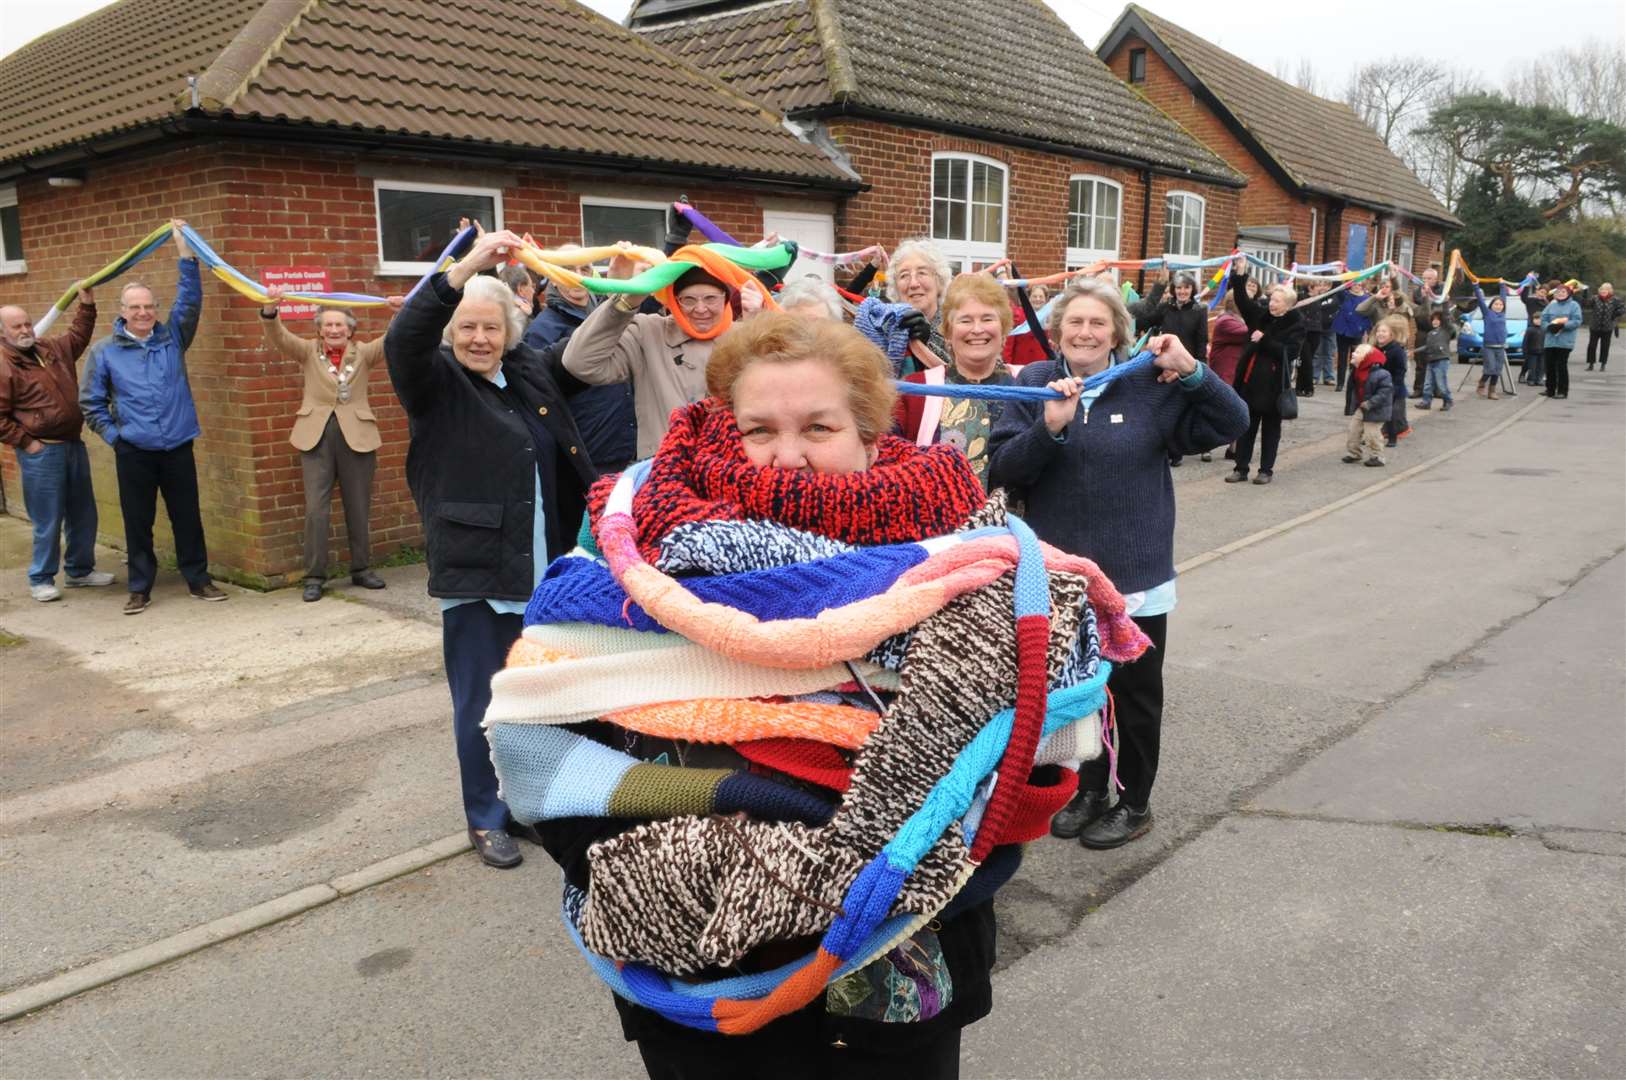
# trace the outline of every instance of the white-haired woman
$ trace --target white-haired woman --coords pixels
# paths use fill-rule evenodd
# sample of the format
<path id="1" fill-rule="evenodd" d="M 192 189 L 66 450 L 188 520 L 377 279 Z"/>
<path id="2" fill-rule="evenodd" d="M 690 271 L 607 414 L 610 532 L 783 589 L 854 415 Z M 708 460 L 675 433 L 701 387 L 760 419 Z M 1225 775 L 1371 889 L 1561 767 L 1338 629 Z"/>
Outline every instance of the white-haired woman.
<path id="1" fill-rule="evenodd" d="M 284 358 L 301 365 L 304 382 L 302 402 L 288 439 L 300 451 L 305 504 L 303 600 L 310 602 L 320 600 L 327 574 L 331 498 L 336 482 L 340 489 L 350 552 L 351 583 L 367 589 L 383 589 L 386 583 L 370 569 L 370 501 L 380 435 L 367 396 L 372 367 L 383 354 L 383 338 L 358 343 L 353 340 L 357 323 L 355 316 L 345 308 L 323 307 L 316 314 L 316 340 L 297 337 L 279 320 L 280 300 L 285 287 L 267 287 L 269 303 L 261 308 L 267 345 Z M 398 310 L 403 298 L 392 295 L 390 305 Z"/>
<path id="2" fill-rule="evenodd" d="M 815 275 L 806 275 L 785 285 L 777 298 L 781 310 L 807 318 L 825 318 L 840 322 L 845 320 L 840 296 L 830 284 Z"/>
<path id="3" fill-rule="evenodd" d="M 926 340 L 928 347 L 940 357 L 947 358 L 949 351 L 941 326 L 941 301 L 949 286 L 952 274 L 948 261 L 939 248 L 928 239 L 917 237 L 903 240 L 890 255 L 887 285 L 888 298 L 894 302 L 909 304 L 919 312 L 929 330 Z M 903 374 L 907 375 L 918 369 L 912 358 L 905 356 Z"/>
<path id="4" fill-rule="evenodd" d="M 1294 309 L 1298 297 L 1295 289 L 1285 280 L 1269 287 L 1264 305 L 1247 293 L 1247 268 L 1231 274 L 1230 286 L 1239 314 L 1250 330 L 1249 341 L 1240 356 L 1233 385 L 1249 409 L 1249 426 L 1236 447 L 1234 471 L 1225 477 L 1226 483 L 1239 483 L 1248 480 L 1256 438 L 1260 441 L 1260 464 L 1252 483 L 1262 486 L 1271 482 L 1281 434 L 1280 394 L 1288 385 L 1293 359 L 1300 355 L 1304 333 L 1299 312 Z"/>
<path id="5" fill-rule="evenodd" d="M 1247 408 L 1234 392 L 1171 333 L 1151 338 L 1154 366 L 1128 373 L 1091 392 L 1083 392 L 1083 380 L 1122 360 L 1131 336 L 1129 313 L 1116 286 L 1101 279 L 1080 279 L 1053 303 L 1048 330 L 1062 360 L 1027 364 L 1017 381 L 1026 386 L 1048 386 L 1065 396 L 1052 402 L 1009 402 L 992 429 L 988 487 L 1005 487 L 1025 500 L 1025 518 L 1040 538 L 1063 550 L 1095 560 L 1124 595 L 1128 612 L 1156 646 L 1135 662 L 1114 668 L 1109 684 L 1115 702 L 1119 736 L 1118 775 L 1124 786 L 1117 806 L 1112 806 L 1105 760 L 1085 764 L 1078 794 L 1052 821 L 1052 833 L 1098 850 L 1120 846 L 1144 834 L 1152 825 L 1149 799 L 1158 766 L 1167 621 L 1176 599 L 1173 558 L 1175 502 L 1169 456 L 1207 451 L 1232 441 L 1247 427 Z"/>
<path id="6" fill-rule="evenodd" d="M 487 864 L 504 868 L 521 862 L 481 725 L 490 697 L 490 681 L 521 631 L 523 610 L 549 561 L 572 547 L 585 506 L 586 488 L 597 476 L 550 366 L 521 340 L 525 325 L 508 287 L 494 277 L 475 275 L 503 264 L 522 241 L 512 232 L 485 233 L 462 260 L 429 280 L 392 321 L 383 344 L 390 378 L 411 422 L 406 477 L 423 521 L 429 569 L 428 592 L 441 602 L 444 652 L 467 823 L 475 849 Z"/>

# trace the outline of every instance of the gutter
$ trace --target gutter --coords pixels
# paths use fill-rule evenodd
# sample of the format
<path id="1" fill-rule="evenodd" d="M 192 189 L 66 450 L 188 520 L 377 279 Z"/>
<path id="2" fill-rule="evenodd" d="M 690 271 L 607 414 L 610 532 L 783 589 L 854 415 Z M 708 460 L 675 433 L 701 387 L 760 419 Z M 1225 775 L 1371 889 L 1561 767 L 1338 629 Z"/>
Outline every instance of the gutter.
<path id="1" fill-rule="evenodd" d="M 1152 198 L 1152 175 L 1150 170 L 1142 169 L 1141 174 L 1143 189 L 1143 207 L 1141 227 L 1141 237 L 1139 258 L 1143 260 L 1148 258 L 1149 246 L 1149 234 Z M 1144 265 L 1137 274 L 1136 292 L 1144 292 L 1145 278 L 1145 270 Z"/>
<path id="2" fill-rule="evenodd" d="M 958 125 L 907 114 L 899 113 L 842 100 L 837 102 L 795 112 L 794 118 L 800 120 L 825 120 L 837 117 L 859 120 L 873 120 L 1064 156 L 1116 165 L 1135 170 L 1242 190 L 1248 184 L 1245 178 L 1229 178 L 1174 166 L 1162 165 L 1123 155 L 963 125 Z"/>

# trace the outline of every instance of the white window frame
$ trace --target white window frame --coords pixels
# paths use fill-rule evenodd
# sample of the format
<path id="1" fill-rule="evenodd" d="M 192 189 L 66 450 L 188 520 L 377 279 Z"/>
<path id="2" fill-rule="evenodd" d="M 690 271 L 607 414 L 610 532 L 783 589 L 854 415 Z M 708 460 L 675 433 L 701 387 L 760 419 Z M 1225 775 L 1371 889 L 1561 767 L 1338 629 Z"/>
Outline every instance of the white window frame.
<path id="1" fill-rule="evenodd" d="M 1391 222 L 1384 222 L 1381 226 L 1382 233 L 1381 257 L 1378 261 L 1388 262 L 1393 260 L 1396 231 L 1396 226 Z"/>
<path id="2" fill-rule="evenodd" d="M 1414 231 L 1398 237 L 1396 243 L 1396 261 L 1405 271 L 1414 271 L 1416 238 Z"/>
<path id="3" fill-rule="evenodd" d="M 657 210 L 663 213 L 671 206 L 670 202 L 594 196 L 580 196 L 578 202 L 578 234 L 583 245 L 587 246 L 584 211 L 587 206 Z"/>
<path id="4" fill-rule="evenodd" d="M 504 209 L 501 189 L 456 185 L 423 183 L 382 179 L 374 179 L 374 218 L 379 275 L 420 276 L 433 270 L 435 266 L 434 262 L 391 260 L 384 259 L 380 193 L 383 189 L 488 197 L 493 200 L 494 230 L 504 229 Z"/>
<path id="5" fill-rule="evenodd" d="M 18 274 L 27 273 L 26 258 L 10 258 L 11 253 L 4 251 L 3 238 L 0 238 L 0 274 Z M 0 186 L 0 208 L 19 207 L 15 185 Z"/>
<path id="6" fill-rule="evenodd" d="M 1181 190 L 1169 190 L 1165 196 L 1164 247 L 1168 248 L 1168 233 L 1170 226 L 1168 207 L 1169 201 L 1177 197 L 1195 201 L 1201 212 L 1196 252 L 1177 252 L 1165 250 L 1165 257 L 1192 259 L 1201 259 L 1206 240 L 1206 198 L 1193 192 Z M 1185 231 L 1182 223 L 1182 238 Z"/>
<path id="7" fill-rule="evenodd" d="M 1310 207 L 1310 225 L 1308 255 L 1306 262 L 1311 265 L 1316 264 L 1317 242 L 1317 237 L 1319 226 L 1318 208 Z"/>
<path id="8" fill-rule="evenodd" d="M 970 270 L 1004 259 L 1009 228 L 1010 170 L 1007 165 L 993 158 L 966 152 L 940 151 L 932 154 L 932 167 L 928 177 L 928 229 L 934 243 L 951 263 L 960 262 L 963 270 Z M 963 160 L 967 163 L 964 197 L 967 213 L 965 229 L 970 236 L 972 208 L 978 204 L 972 203 L 972 183 L 976 164 L 981 164 L 998 170 L 1002 178 L 1000 213 L 1000 237 L 998 242 L 955 240 L 937 237 L 934 228 L 936 192 L 935 187 L 935 164 L 942 159 Z"/>
<path id="9" fill-rule="evenodd" d="M 1124 202 L 1122 183 L 1095 174 L 1073 174 L 1068 179 L 1067 238 L 1071 238 L 1073 215 L 1071 197 L 1074 182 L 1088 182 L 1097 185 L 1096 192 L 1101 184 L 1117 190 L 1117 216 L 1114 228 L 1115 246 L 1111 248 L 1079 247 L 1068 246 L 1064 255 L 1068 269 L 1079 268 L 1102 259 L 1114 260 L 1119 258 L 1123 234 L 1122 230 Z M 1090 215 L 1092 221 L 1101 215 Z M 1093 229 L 1090 236 L 1093 241 Z"/>

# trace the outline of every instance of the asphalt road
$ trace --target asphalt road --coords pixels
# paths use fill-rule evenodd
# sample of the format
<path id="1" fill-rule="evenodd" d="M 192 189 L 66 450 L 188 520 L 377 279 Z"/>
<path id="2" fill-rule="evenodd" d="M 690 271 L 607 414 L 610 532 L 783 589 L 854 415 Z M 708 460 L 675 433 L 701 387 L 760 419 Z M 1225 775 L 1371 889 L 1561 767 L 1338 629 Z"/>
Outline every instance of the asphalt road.
<path id="1" fill-rule="evenodd" d="M 1626 822 L 1622 822 L 1622 549 L 1626 544 L 1626 379 L 1576 373 L 1568 402 L 1462 399 L 1450 414 L 1425 414 L 1382 471 L 1341 465 L 1342 408 L 1323 391 L 1290 426 L 1274 485 L 1222 485 L 1223 462 L 1180 468 L 1177 559 L 1191 559 L 1293 521 L 1298 524 L 1184 573 L 1170 635 L 1164 752 L 1151 835 L 1112 854 L 1042 840 L 1002 896 L 995 1014 L 966 1034 L 966 1076 L 1626 1075 L 1619 1039 Z M 21 526 L 0 520 L 0 626 L 23 642 L 3 650 L 5 760 L 0 763 L 0 855 L 8 912 L 0 942 L 0 990 L 17 990 L 454 833 L 460 828 L 436 622 L 417 567 L 391 570 L 392 589 L 302 605 L 291 592 L 191 605 L 178 584 L 138 620 L 119 620 L 117 590 L 33 605 L 16 569 Z M 464 854 L 0 1026 L 0 1076 L 643 1075 L 603 991 L 587 974 L 559 926 L 557 873 L 538 851 L 519 870 L 498 874 Z M 1440 463 L 1311 520 L 1299 519 L 1440 457 Z"/>

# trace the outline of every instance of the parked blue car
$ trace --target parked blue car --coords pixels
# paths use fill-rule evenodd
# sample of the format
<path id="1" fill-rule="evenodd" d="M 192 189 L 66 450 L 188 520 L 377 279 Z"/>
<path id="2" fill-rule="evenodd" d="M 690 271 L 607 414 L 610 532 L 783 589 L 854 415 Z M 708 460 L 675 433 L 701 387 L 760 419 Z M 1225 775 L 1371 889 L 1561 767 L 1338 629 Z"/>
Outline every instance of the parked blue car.
<path id="1" fill-rule="evenodd" d="M 1522 347 L 1528 321 L 1528 313 L 1521 298 L 1515 294 L 1504 297 L 1507 322 L 1507 338 L 1506 347 L 1508 360 L 1523 362 Z M 1459 318 L 1458 355 L 1459 362 L 1470 364 L 1482 360 L 1483 319 L 1476 306 L 1470 313 Z"/>

